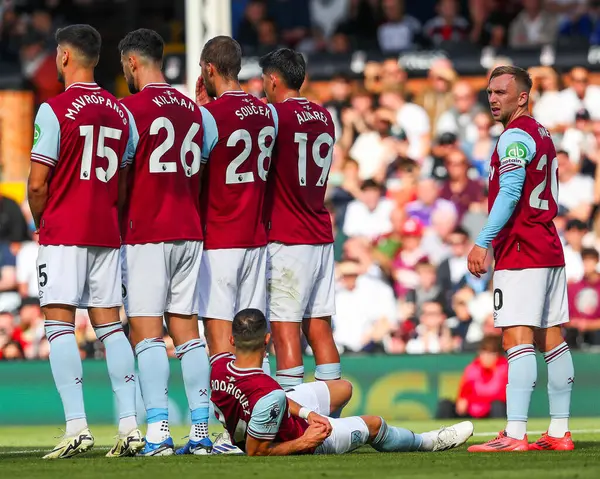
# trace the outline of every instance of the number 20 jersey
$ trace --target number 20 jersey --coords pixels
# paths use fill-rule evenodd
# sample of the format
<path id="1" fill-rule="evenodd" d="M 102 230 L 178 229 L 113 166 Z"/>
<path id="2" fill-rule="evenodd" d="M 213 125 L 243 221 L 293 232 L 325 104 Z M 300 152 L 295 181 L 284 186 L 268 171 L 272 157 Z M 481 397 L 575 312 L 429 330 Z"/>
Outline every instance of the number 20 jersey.
<path id="1" fill-rule="evenodd" d="M 521 196 L 510 219 L 492 243 L 494 250 L 495 270 L 561 267 L 565 265 L 563 249 L 559 236 L 553 222 L 558 212 L 558 165 L 555 148 L 548 131 L 534 119 L 528 116 L 521 116 L 510 123 L 499 139 L 498 145 L 506 145 L 505 151 L 497 151 L 502 147 L 498 146 L 491 157 L 488 205 L 490 212 L 499 192 L 500 184 L 500 176 L 516 168 L 525 167 L 526 176 Z M 528 140 L 529 146 L 524 142 L 508 140 L 508 145 L 506 139 L 516 134 Z M 523 159 L 528 155 L 532 158 L 527 162 Z M 535 147 L 535 152 L 527 151 Z"/>
<path id="2" fill-rule="evenodd" d="M 122 100 L 123 105 L 130 111 L 134 121 L 134 130 L 135 155 L 127 160 L 132 165 L 127 180 L 127 195 L 121 222 L 121 228 L 124 244 L 134 244 L 155 243 L 186 240 L 199 241 L 203 239 L 200 217 L 200 182 L 201 150 L 203 133 L 200 109 L 194 102 L 166 83 L 150 83 L 139 92 Z"/>
<path id="3" fill-rule="evenodd" d="M 118 248 L 120 244 L 118 213 L 118 170 L 123 164 L 129 137 L 129 117 L 116 98 L 94 83 L 73 83 L 64 92 L 41 105 L 35 120 L 34 144 L 32 149 L 31 160 L 53 168 L 50 177 L 47 203 L 41 219 L 40 232 L 40 245 L 67 245 Z"/>
<path id="4" fill-rule="evenodd" d="M 329 112 L 320 106 L 303 98 L 289 98 L 283 102 L 274 105 L 278 115 L 278 134 L 267 189 L 267 196 L 265 204 L 265 218 L 268 230 L 269 241 L 287 244 L 325 244 L 334 242 L 330 215 L 324 205 L 324 200 L 335 140 L 335 128 Z"/>
<path id="5" fill-rule="evenodd" d="M 204 127 L 203 158 L 207 163 L 202 182 L 201 205 L 205 230 L 204 250 L 260 247 L 268 244 L 263 219 L 263 207 L 266 188 L 266 182 L 276 135 L 276 119 L 271 106 L 242 91 L 227 91 L 215 100 L 201 107 Z"/>

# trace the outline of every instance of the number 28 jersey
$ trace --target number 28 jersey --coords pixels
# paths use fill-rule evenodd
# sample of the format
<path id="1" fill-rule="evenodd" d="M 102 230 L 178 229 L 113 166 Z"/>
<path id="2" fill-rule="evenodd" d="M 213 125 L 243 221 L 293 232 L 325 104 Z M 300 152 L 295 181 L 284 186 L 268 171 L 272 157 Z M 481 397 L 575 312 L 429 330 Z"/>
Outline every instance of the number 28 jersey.
<path id="1" fill-rule="evenodd" d="M 113 96 L 94 83 L 73 83 L 64 92 L 41 105 L 35 120 L 34 142 L 31 154 L 32 161 L 51 167 L 47 204 L 41 219 L 40 230 L 40 245 L 69 245 L 120 248 L 120 237 L 118 215 L 118 169 L 124 166 L 130 134 L 130 120 L 126 111 Z"/>
<path id="2" fill-rule="evenodd" d="M 542 125 L 529 116 L 521 116 L 510 123 L 500 137 L 491 159 L 488 204 L 490 212 L 499 192 L 501 175 L 524 166 L 526 174 L 521 196 L 510 219 L 492 243 L 494 250 L 495 270 L 560 267 L 565 265 L 562 245 L 553 221 L 558 211 L 558 164 L 555 148 L 549 133 Z"/>
<path id="3" fill-rule="evenodd" d="M 269 241 L 287 244 L 324 244 L 334 242 L 330 215 L 324 205 L 325 195 L 335 140 L 335 128 L 329 112 L 320 106 L 303 98 L 289 98 L 283 102 L 274 105 L 278 116 L 278 134 L 267 189 L 267 198 L 265 204 L 265 218 L 268 230 Z"/>
<path id="4" fill-rule="evenodd" d="M 266 105 L 256 98 L 242 91 L 229 91 L 201 108 L 204 131 L 202 151 L 203 161 L 207 162 L 202 180 L 201 209 L 204 226 L 204 249 L 254 248 L 267 245 L 267 238 L 263 217 L 263 207 L 266 188 L 266 182 L 276 135 L 277 121 L 275 112 L 271 105 Z"/>

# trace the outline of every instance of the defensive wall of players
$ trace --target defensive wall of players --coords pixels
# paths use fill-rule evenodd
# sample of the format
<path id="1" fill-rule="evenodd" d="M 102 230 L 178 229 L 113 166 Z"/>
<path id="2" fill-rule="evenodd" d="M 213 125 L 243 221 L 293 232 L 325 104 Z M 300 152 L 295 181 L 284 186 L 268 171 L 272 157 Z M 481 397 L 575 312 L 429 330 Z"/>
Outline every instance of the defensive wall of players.
<path id="1" fill-rule="evenodd" d="M 344 411 L 344 415 L 359 415 L 368 413 L 382 416 L 391 421 L 426 419 L 434 416 L 438 401 L 442 398 L 455 398 L 462 371 L 474 357 L 466 355 L 385 356 L 358 356 L 341 358 L 344 377 L 354 384 L 353 399 Z M 52 379 L 49 362 L 33 361 L 17 363 L 0 362 L 0 425 L 35 424 L 60 424 L 63 420 L 63 409 Z M 116 408 L 106 407 L 114 402 L 104 361 L 84 361 L 84 393 L 88 421 L 92 424 L 116 422 Z M 577 375 L 572 398 L 572 416 L 588 417 L 600 415 L 600 386 L 597 381 L 598 367 L 598 354 L 572 353 Z M 174 423 L 188 420 L 186 395 L 179 371 L 180 361 L 171 360 L 172 373 L 169 387 L 170 415 Z M 543 358 L 538 355 L 538 386 L 533 394 L 530 413 L 530 417 L 548 417 L 547 395 L 545 390 L 547 369 L 543 363 Z M 314 370 L 313 358 L 304 358 L 307 371 Z M 143 405 L 138 392 L 138 415 L 143 415 Z"/>

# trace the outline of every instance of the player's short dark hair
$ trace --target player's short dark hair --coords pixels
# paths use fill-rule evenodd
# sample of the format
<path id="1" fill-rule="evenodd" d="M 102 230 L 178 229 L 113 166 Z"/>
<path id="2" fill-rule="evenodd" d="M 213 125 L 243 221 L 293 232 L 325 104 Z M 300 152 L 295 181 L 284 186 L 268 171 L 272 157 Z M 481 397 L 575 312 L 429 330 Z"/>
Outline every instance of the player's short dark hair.
<path id="1" fill-rule="evenodd" d="M 235 316 L 232 323 L 232 334 L 234 338 L 236 349 L 249 352 L 258 350 L 264 347 L 264 340 L 268 330 L 267 322 L 264 313 L 257 309 L 250 308 L 239 311 Z"/>
<path id="2" fill-rule="evenodd" d="M 144 28 L 140 28 L 127 34 L 118 44 L 118 50 L 123 54 L 131 52 L 135 52 L 154 61 L 154 62 L 161 63 L 163 58 L 164 42 L 163 38 L 154 30 Z"/>
<path id="3" fill-rule="evenodd" d="M 513 66 L 508 66 L 504 65 L 495 68 L 492 72 L 490 76 L 490 81 L 495 78 L 504 75 L 512 75 L 520 88 L 529 94 L 532 88 L 532 79 L 528 71 L 519 67 Z"/>
<path id="4" fill-rule="evenodd" d="M 236 80 L 241 69 L 242 50 L 240 44 L 235 40 L 228 36 L 216 36 L 208 41 L 203 48 L 201 55 L 201 61 L 212 64 L 217 70 L 222 77 L 229 79 Z"/>
<path id="5" fill-rule="evenodd" d="M 74 24 L 57 30 L 55 34 L 55 40 L 58 45 L 68 44 L 78 50 L 89 64 L 95 65 L 99 58 L 101 47 L 101 37 L 98 31 L 90 25 L 84 24 Z"/>
<path id="6" fill-rule="evenodd" d="M 303 55 L 289 48 L 280 48 L 269 53 L 260 58 L 259 64 L 264 73 L 276 73 L 280 75 L 288 88 L 295 90 L 299 90 L 304 82 L 306 71 L 306 65 Z"/>
<path id="7" fill-rule="evenodd" d="M 581 255 L 582 259 L 591 258 L 592 258 L 597 261 L 599 261 L 600 259 L 600 253 L 594 248 L 583 248 L 581 252 Z"/>

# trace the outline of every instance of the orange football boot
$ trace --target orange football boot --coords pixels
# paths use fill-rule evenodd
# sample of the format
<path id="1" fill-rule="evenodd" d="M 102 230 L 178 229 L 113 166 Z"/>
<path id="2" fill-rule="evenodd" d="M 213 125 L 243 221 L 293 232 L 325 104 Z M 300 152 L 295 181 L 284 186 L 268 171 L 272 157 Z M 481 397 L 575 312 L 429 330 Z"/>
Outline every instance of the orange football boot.
<path id="1" fill-rule="evenodd" d="M 529 449 L 532 450 L 544 450 L 565 451 L 569 451 L 574 449 L 575 447 L 571 437 L 571 433 L 567 432 L 564 436 L 565 437 L 557 438 L 548 435 L 547 431 L 535 443 L 530 444 Z"/>
<path id="2" fill-rule="evenodd" d="M 513 451 L 518 452 L 529 451 L 529 446 L 527 436 L 520 440 L 512 438 L 507 436 L 505 431 L 501 431 L 497 437 L 483 444 L 475 445 L 469 447 L 467 452 L 511 452 Z"/>

